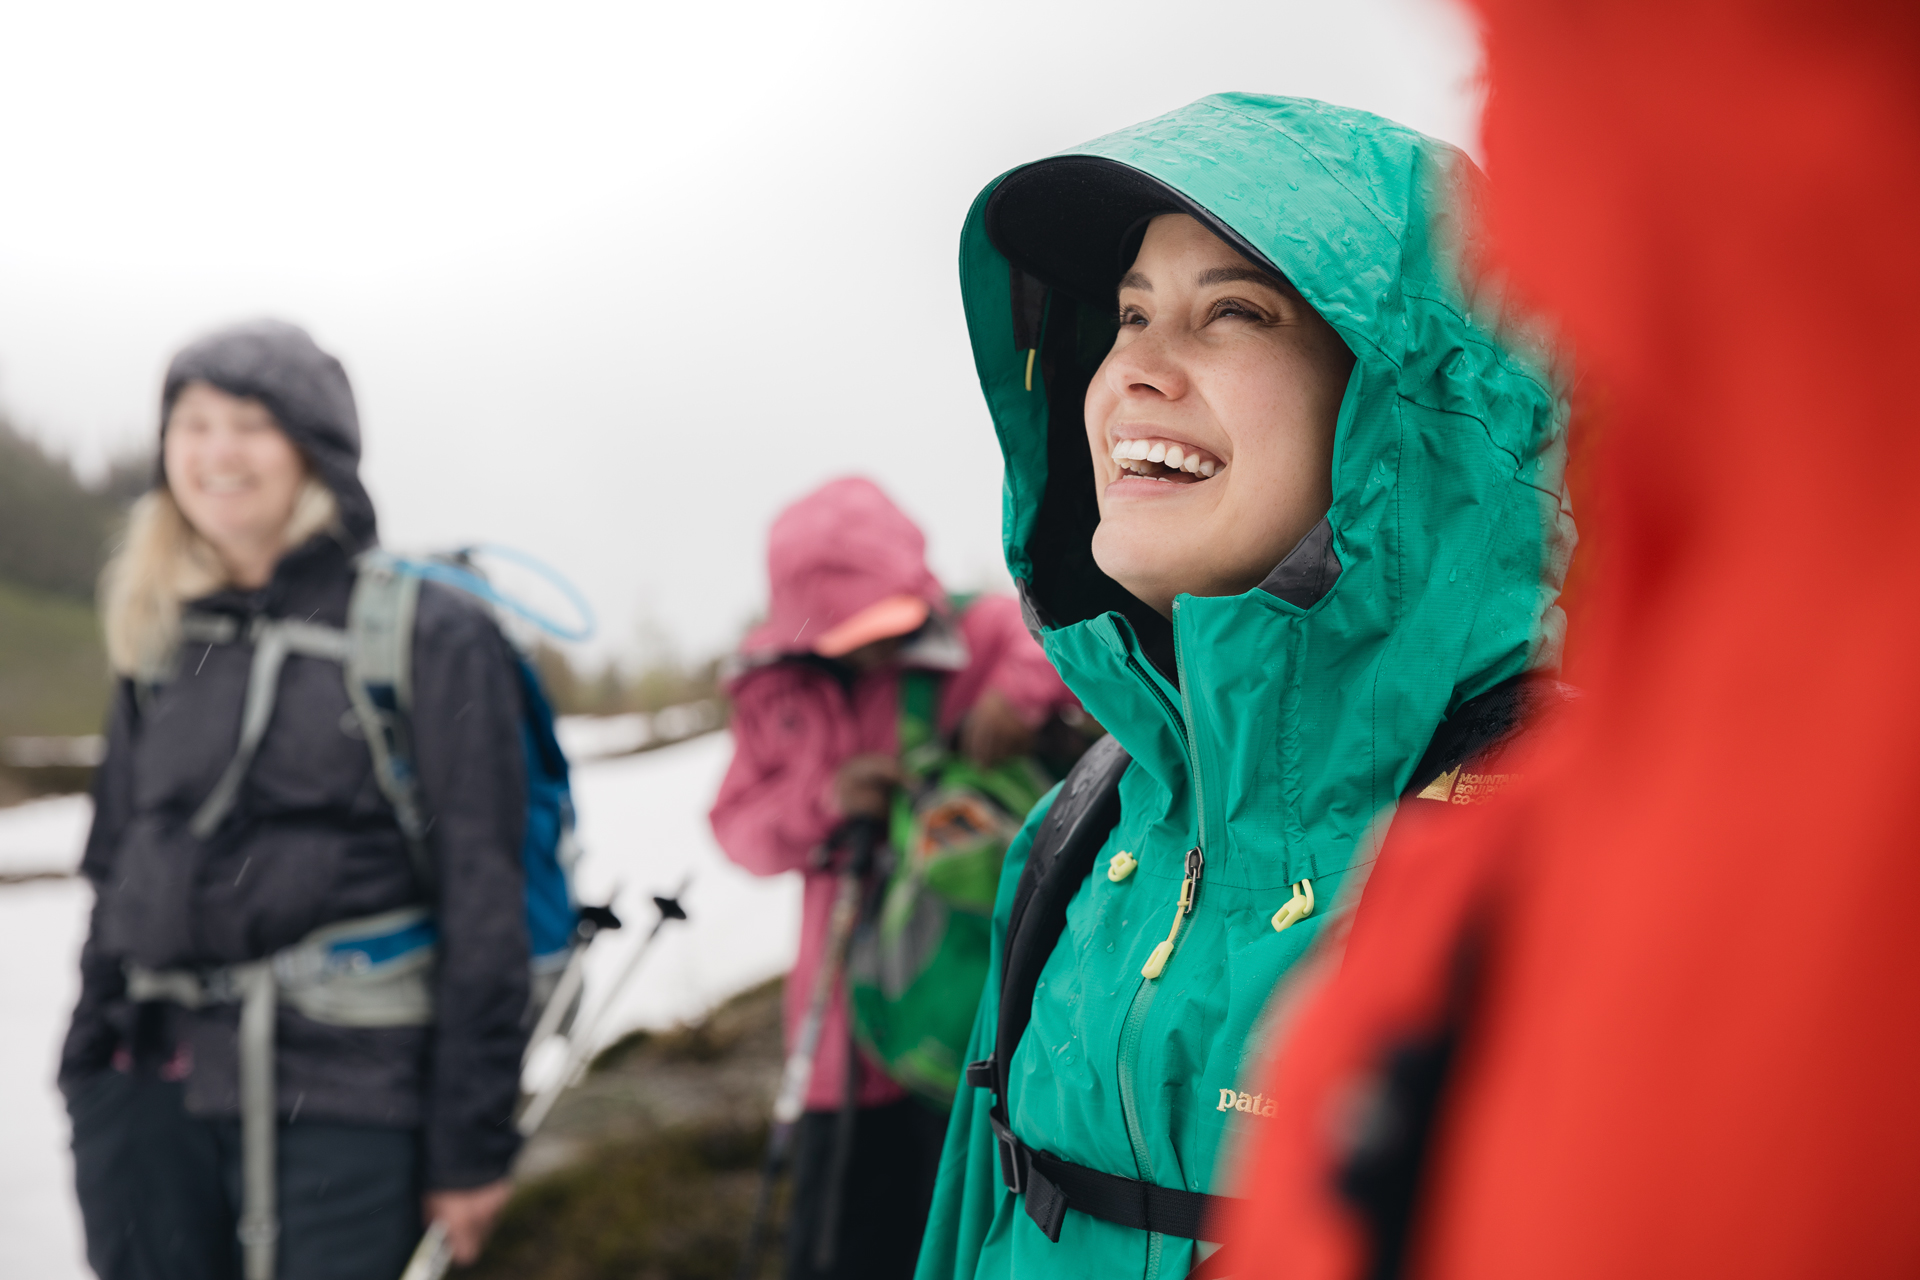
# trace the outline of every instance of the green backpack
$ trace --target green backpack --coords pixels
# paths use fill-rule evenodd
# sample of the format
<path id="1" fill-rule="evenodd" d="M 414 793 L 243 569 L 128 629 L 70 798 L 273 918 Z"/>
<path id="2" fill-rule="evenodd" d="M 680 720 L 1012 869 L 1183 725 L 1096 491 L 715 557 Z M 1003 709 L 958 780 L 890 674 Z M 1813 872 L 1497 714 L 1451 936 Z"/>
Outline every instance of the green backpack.
<path id="1" fill-rule="evenodd" d="M 984 770 L 952 751 L 935 732 L 942 678 L 938 673 L 910 669 L 901 675 L 899 741 L 908 783 L 895 797 L 889 829 L 891 861 L 850 942 L 847 969 L 853 1032 L 861 1047 L 901 1085 L 943 1107 L 950 1106 L 960 1079 L 975 1012 L 989 967 L 992 911 L 1005 852 L 1028 812 L 1054 782 L 1030 757 L 1015 757 Z"/>

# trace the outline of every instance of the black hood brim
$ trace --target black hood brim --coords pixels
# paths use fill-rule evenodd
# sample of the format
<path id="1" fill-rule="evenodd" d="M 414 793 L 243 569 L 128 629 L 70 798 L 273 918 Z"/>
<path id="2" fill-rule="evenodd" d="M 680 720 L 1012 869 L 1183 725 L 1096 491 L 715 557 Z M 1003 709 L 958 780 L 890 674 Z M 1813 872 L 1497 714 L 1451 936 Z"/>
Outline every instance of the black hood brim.
<path id="1" fill-rule="evenodd" d="M 1072 155 L 1043 159 L 1008 173 L 989 198 L 984 217 L 988 237 L 1011 264 L 1045 284 L 1096 307 L 1112 306 L 1120 278 L 1137 255 L 1148 224 L 1154 216 L 1176 212 L 1192 216 L 1250 262 L 1284 280 L 1286 275 L 1259 250 L 1212 212 L 1160 180 L 1127 165 L 1101 157 Z"/>

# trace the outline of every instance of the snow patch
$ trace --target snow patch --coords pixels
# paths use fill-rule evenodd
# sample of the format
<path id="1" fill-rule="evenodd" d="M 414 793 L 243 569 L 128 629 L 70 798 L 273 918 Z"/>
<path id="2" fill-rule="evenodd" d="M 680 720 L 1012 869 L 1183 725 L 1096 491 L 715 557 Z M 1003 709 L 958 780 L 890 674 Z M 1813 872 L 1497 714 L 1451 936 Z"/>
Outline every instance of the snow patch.
<path id="1" fill-rule="evenodd" d="M 73 795 L 43 799 L 0 810 L 0 878 L 68 874 L 77 871 L 91 821 L 92 805 L 89 797 Z"/>
<path id="2" fill-rule="evenodd" d="M 50 1280 L 84 1280 L 92 1274 L 86 1265 L 78 1209 L 73 1199 L 67 1115 L 55 1083 L 59 1052 L 78 989 L 78 959 L 93 892 L 84 880 L 66 879 L 0 887 L 0 1042 L 8 1046 L 0 1059 L 0 1217 L 0 1275 Z M 56 800 L 0 811 L 0 847 L 9 847 L 17 820 L 27 826 L 46 823 L 45 812 Z"/>

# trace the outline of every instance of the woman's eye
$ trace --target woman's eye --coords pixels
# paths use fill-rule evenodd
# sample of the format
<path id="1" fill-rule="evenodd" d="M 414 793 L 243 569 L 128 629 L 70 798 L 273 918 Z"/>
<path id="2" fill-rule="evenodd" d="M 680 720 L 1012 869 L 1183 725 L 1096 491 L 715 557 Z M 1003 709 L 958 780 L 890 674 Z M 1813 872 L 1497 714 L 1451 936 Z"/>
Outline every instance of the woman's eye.
<path id="1" fill-rule="evenodd" d="M 1137 326 L 1144 326 L 1147 322 L 1145 315 L 1139 309 L 1132 307 L 1122 307 L 1117 317 L 1120 327 Z"/>
<path id="2" fill-rule="evenodd" d="M 1265 315 L 1250 305 L 1238 299 L 1223 299 L 1215 304 L 1213 311 L 1213 318 L 1234 317 L 1265 321 Z"/>

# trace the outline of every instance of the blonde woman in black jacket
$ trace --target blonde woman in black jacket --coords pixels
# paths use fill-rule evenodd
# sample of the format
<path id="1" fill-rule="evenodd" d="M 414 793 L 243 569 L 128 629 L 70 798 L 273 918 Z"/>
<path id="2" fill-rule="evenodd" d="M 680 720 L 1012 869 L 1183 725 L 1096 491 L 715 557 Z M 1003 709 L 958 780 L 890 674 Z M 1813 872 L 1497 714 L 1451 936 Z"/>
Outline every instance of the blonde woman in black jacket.
<path id="1" fill-rule="evenodd" d="M 376 544 L 374 510 L 357 474 L 360 430 L 345 371 L 297 327 L 264 320 L 215 333 L 178 354 L 164 382 L 160 472 L 103 579 L 103 614 L 118 685 L 83 868 L 98 894 L 61 1075 L 73 1120 L 76 1170 L 92 1266 L 105 1279 L 397 1277 L 427 1216 L 446 1223 L 459 1258 L 472 1258 L 506 1195 L 529 975 L 520 862 L 525 789 L 518 692 L 510 651 L 490 617 L 465 597 L 429 584 L 420 592 L 412 643 L 411 742 L 428 835 L 412 848 L 382 788 L 339 661 L 295 651 L 278 671 L 271 714 L 250 760 L 233 769 L 260 638 L 279 627 L 345 628 L 358 554 Z M 396 1020 L 311 1017 L 284 986 L 268 998 L 277 1178 L 262 1210 L 243 1151 L 239 988 L 234 978 L 368 921 L 389 923 L 370 953 L 412 948 L 420 1016 Z"/>

